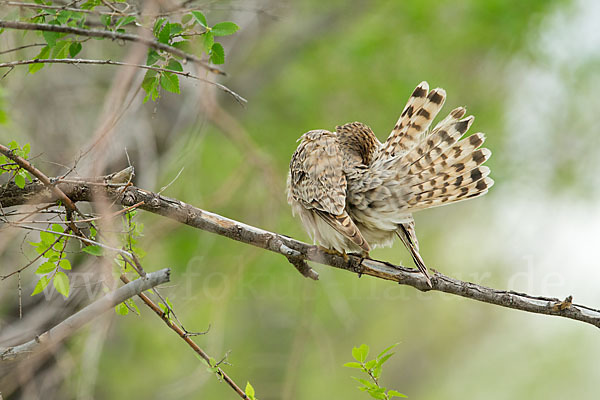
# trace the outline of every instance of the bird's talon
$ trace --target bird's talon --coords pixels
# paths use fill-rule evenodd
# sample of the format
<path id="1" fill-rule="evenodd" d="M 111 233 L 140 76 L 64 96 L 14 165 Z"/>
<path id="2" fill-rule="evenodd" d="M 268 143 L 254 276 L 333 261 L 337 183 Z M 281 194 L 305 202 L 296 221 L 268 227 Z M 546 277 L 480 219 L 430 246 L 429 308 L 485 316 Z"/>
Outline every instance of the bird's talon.
<path id="1" fill-rule="evenodd" d="M 334 249 L 327 248 L 323 246 L 319 245 L 318 246 L 319 250 L 328 254 L 336 256 L 340 256 L 340 257 L 344 258 L 345 262 L 347 262 L 350 260 L 349 259 L 348 255 L 344 252 L 340 252 Z"/>

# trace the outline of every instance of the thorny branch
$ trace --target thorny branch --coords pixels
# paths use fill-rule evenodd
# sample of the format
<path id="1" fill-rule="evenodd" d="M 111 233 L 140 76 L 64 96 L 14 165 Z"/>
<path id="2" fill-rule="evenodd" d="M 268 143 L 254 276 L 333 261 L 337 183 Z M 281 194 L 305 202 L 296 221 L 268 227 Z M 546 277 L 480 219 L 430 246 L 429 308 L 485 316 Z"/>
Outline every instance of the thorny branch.
<path id="1" fill-rule="evenodd" d="M 92 202 L 97 194 L 102 194 L 114 199 L 118 203 L 126 207 L 143 202 L 139 208 L 149 212 L 167 217 L 184 224 L 284 255 L 306 276 L 316 278 L 316 273 L 299 261 L 311 261 L 363 275 L 368 275 L 410 286 L 422 291 L 436 290 L 495 305 L 534 313 L 558 316 L 588 323 L 600 328 L 600 310 L 574 303 L 568 298 L 563 301 L 556 298 L 536 296 L 512 291 L 494 289 L 456 279 L 435 271 L 432 280 L 433 287 L 429 288 L 424 278 L 417 270 L 377 260 L 364 259 L 350 254 L 346 259 L 340 255 L 330 254 L 315 246 L 307 244 L 283 235 L 271 232 L 200 209 L 186 203 L 132 186 L 120 190 L 109 185 L 104 186 L 96 184 L 99 180 L 95 178 L 93 185 L 83 180 L 58 183 L 58 187 L 75 202 L 81 201 Z M 39 182 L 33 182 L 20 189 L 10 182 L 1 200 L 4 207 L 23 204 L 33 199 L 40 203 L 56 201 L 55 195 Z"/>

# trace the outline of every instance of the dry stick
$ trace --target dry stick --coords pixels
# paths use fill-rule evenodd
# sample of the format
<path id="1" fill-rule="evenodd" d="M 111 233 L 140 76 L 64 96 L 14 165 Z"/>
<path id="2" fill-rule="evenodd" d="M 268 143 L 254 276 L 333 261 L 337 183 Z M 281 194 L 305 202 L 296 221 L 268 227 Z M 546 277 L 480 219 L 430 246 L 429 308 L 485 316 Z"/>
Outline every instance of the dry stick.
<path id="1" fill-rule="evenodd" d="M 145 278 L 140 278 L 121 287 L 84 308 L 52 328 L 31 340 L 22 344 L 5 348 L 0 348 L 0 361 L 5 361 L 19 359 L 25 357 L 38 349 L 39 346 L 48 346 L 62 341 L 84 325 L 97 317 L 102 313 L 107 311 L 126 300 L 145 291 L 170 280 L 170 269 L 167 268 L 147 274 Z"/>
<path id="2" fill-rule="evenodd" d="M 12 68 L 16 66 L 42 63 L 51 64 L 69 64 L 78 65 L 82 64 L 101 65 L 124 66 L 132 67 L 160 72 L 166 72 L 201 81 L 214 86 L 224 91 L 232 96 L 237 101 L 241 104 L 247 103 L 247 100 L 238 94 L 222 84 L 199 77 L 188 72 L 177 71 L 170 69 L 152 66 L 108 60 L 74 59 L 67 58 L 62 59 L 44 59 L 22 60 L 14 61 L 12 62 L 0 63 L 0 68 Z"/>
<path id="3" fill-rule="evenodd" d="M 184 330 L 170 321 L 168 315 L 165 313 L 149 298 L 144 294 L 142 293 L 138 295 L 146 305 L 150 308 L 164 321 L 166 325 L 178 334 L 192 349 L 210 365 L 210 358 L 190 337 Z M 221 368 L 217 367 L 217 373 L 231 388 L 235 390 L 238 395 L 243 399 L 247 398 L 245 393 Z M 128 278 L 124 275 L 121 275 L 121 280 L 125 283 L 129 282 Z"/>
<path id="4" fill-rule="evenodd" d="M 417 270 L 370 259 L 363 259 L 350 255 L 347 260 L 341 256 L 324 252 L 316 246 L 310 245 L 280 234 L 274 233 L 214 214 L 177 200 L 173 199 L 132 186 L 128 187 L 122 194 L 115 188 L 90 185 L 83 182 L 75 184 L 65 183 L 58 186 L 75 201 L 92 201 L 98 191 L 116 199 L 121 205 L 130 206 L 143 201 L 140 209 L 170 218 L 184 224 L 274 252 L 281 254 L 288 258 L 307 260 L 356 273 L 360 275 L 364 274 L 414 287 L 422 291 L 435 290 L 495 305 L 534 313 L 558 316 L 588 323 L 600 328 L 600 310 L 577 304 L 570 304 L 555 298 L 536 296 L 512 291 L 498 290 L 455 279 L 435 271 L 432 280 L 433 288 L 429 288 L 423 276 Z M 52 202 L 52 196 L 42 184 L 34 182 L 26 185 L 24 189 L 20 189 L 13 183 L 9 183 L 0 199 L 4 207 L 12 206 L 26 203 L 34 194 L 39 202 Z"/>
<path id="5" fill-rule="evenodd" d="M 157 41 L 133 34 L 116 32 L 105 30 L 88 29 L 66 26 L 14 21 L 4 21 L 0 20 L 0 28 L 4 28 L 33 31 L 31 30 L 57 32 L 89 37 L 98 37 L 142 43 L 154 49 L 161 50 L 182 58 L 187 61 L 191 61 L 216 74 L 222 75 L 226 75 L 223 71 L 206 63 L 196 56 L 185 52 L 179 49 Z"/>

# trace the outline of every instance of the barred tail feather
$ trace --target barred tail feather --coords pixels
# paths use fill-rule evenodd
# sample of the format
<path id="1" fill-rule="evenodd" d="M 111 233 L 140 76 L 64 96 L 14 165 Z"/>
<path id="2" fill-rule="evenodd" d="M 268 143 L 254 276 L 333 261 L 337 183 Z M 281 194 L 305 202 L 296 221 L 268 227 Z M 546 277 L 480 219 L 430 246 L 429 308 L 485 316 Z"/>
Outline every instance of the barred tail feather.
<path id="1" fill-rule="evenodd" d="M 445 194 L 437 193 L 434 191 L 425 192 L 411 195 L 407 202 L 409 211 L 413 211 L 440 206 L 480 196 L 486 194 L 488 190 L 495 182 L 487 176 L 477 181 L 466 185 L 462 185 L 451 190 L 447 190 Z"/>
<path id="2" fill-rule="evenodd" d="M 446 93 L 443 89 L 437 88 L 429 92 L 427 82 L 421 82 L 413 92 L 394 128 L 382 148 L 378 156 L 380 158 L 389 158 L 399 154 L 406 153 L 416 146 L 421 140 L 421 134 L 427 131 L 433 120 L 442 107 L 446 97 Z"/>

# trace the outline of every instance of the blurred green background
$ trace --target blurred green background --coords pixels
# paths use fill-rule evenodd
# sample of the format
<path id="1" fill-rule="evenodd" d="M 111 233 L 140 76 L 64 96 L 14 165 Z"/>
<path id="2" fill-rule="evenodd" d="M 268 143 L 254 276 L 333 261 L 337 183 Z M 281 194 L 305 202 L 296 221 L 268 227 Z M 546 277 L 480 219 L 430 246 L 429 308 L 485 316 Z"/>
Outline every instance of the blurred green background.
<path id="1" fill-rule="evenodd" d="M 308 237 L 291 215 L 284 192 L 288 163 L 301 133 L 356 120 L 369 124 L 382 141 L 388 135 L 412 90 L 422 79 L 447 90 L 448 96 L 442 115 L 463 104 L 477 118 L 470 132 L 484 131 L 493 156 L 488 163 L 496 184 L 484 198 L 418 213 L 415 217 L 422 253 L 428 265 L 448 275 L 492 287 L 563 298 L 573 294 L 575 302 L 596 307 L 600 302 L 597 244 L 600 229 L 598 162 L 600 155 L 596 112 L 599 108 L 600 4 L 593 1 L 477 1 L 308 1 L 216 2 L 206 6 L 209 20 L 234 20 L 242 29 L 224 43 L 227 55 L 225 84 L 248 99 L 247 108 L 194 82 L 182 82 L 182 95 L 164 95 L 158 103 L 141 105 L 141 94 L 116 127 L 117 132 L 108 157 L 113 171 L 125 166 L 125 146 L 136 168 L 138 186 L 157 191 L 185 169 L 164 194 L 231 218 L 307 241 Z M 351 359 L 351 348 L 366 342 L 375 354 L 392 344 L 400 342 L 380 381 L 414 399 L 547 399 L 596 397 L 600 343 L 597 329 L 578 322 L 509 310 L 440 293 L 421 293 L 411 288 L 316 265 L 320 281 L 304 280 L 283 257 L 142 213 L 146 270 L 173 268 L 172 282 L 165 290 L 186 328 L 196 332 L 211 327 L 208 334 L 196 338 L 199 345 L 218 360 L 229 350 L 227 373 L 242 386 L 250 380 L 260 399 L 367 399 L 350 377 L 357 373 L 341 365 Z M 69 373 L 62 377 L 58 398 L 76 398 L 82 381 L 94 375 L 93 395 L 102 399 L 126 398 L 213 399 L 236 398 L 230 388 L 209 374 L 187 346 L 141 305 L 141 316 L 103 318 L 67 342 Z M 17 69 L 1 82 L 11 122 L 0 128 L 2 141 L 14 138 L 32 143 L 32 153 L 42 153 L 38 165 L 50 175 L 63 171 L 49 161 L 69 165 L 93 134 L 106 91 L 116 70 L 109 67 L 52 66 L 32 76 Z M 412 266 L 408 254 L 399 242 L 393 248 L 373 250 L 371 257 Z M 99 324 L 108 327 L 95 363 L 85 359 Z M 127 47 L 101 43 L 95 52 L 118 59 L 127 55 Z M 205 101 L 216 95 L 220 104 L 219 124 L 207 116 Z M 15 307 L 16 283 L 2 282 L 3 303 Z"/>

